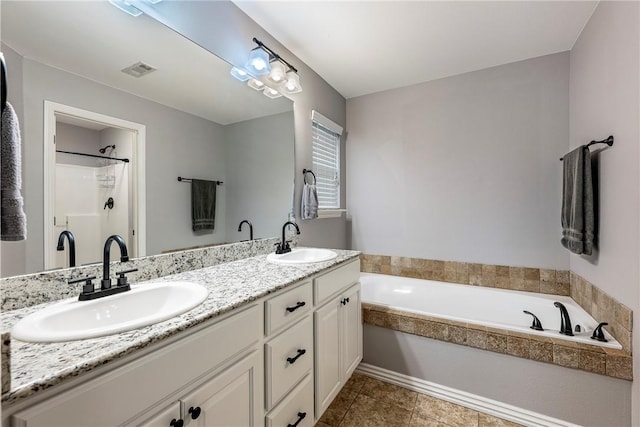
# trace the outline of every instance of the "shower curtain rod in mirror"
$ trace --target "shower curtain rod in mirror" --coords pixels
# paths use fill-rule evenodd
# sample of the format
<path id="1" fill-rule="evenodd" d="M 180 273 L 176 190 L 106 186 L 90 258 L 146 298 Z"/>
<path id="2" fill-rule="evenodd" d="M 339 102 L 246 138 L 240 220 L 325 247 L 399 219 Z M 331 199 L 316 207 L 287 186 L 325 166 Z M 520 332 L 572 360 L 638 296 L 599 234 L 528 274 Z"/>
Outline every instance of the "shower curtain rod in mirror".
<path id="1" fill-rule="evenodd" d="M 56 153 L 62 153 L 75 155 L 84 156 L 103 159 L 113 160 L 117 161 L 121 161 L 125 163 L 129 163 L 129 159 L 127 158 L 119 158 L 104 156 L 90 154 L 84 153 L 65 151 L 61 150 L 56 150 Z"/>

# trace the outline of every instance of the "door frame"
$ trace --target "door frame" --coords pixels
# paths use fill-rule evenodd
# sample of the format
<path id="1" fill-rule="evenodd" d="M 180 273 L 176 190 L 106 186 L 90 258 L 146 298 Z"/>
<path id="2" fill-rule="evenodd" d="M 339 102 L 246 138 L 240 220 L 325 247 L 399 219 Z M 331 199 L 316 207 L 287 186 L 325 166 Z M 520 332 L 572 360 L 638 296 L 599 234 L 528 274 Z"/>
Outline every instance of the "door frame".
<path id="1" fill-rule="evenodd" d="M 141 124 L 70 106 L 45 100 L 44 105 L 44 176 L 43 180 L 44 198 L 44 270 L 54 268 L 54 258 L 49 248 L 53 248 L 56 242 L 54 219 L 55 211 L 55 176 L 56 154 L 55 136 L 56 130 L 56 115 L 61 115 L 99 123 L 112 127 L 131 131 L 135 135 L 134 140 L 133 155 L 131 161 L 135 169 L 132 177 L 133 201 L 132 229 L 128 232 L 132 242 L 131 255 L 137 257 L 146 256 L 146 196 L 145 173 L 145 150 L 146 126 Z M 132 230 L 136 230 L 132 236 Z"/>

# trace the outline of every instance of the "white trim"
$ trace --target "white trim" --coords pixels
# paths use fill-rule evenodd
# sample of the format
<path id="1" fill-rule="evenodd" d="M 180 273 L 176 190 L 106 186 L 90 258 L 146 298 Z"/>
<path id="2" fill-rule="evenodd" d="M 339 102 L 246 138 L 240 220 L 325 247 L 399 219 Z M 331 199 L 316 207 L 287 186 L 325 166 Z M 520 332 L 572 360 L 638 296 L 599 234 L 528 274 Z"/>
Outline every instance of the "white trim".
<path id="1" fill-rule="evenodd" d="M 113 127 L 129 130 L 135 133 L 135 145 L 132 159 L 136 172 L 132 183 L 135 196 L 133 201 L 134 217 L 132 226 L 136 233 L 133 237 L 133 247 L 131 252 L 137 257 L 146 256 L 146 194 L 145 171 L 145 152 L 146 126 L 141 124 L 45 100 L 44 105 L 44 154 L 43 181 L 44 195 L 43 199 L 44 207 L 44 269 L 53 268 L 52 252 L 47 248 L 55 247 L 54 227 L 50 226 L 55 213 L 55 177 L 54 171 L 56 158 L 55 149 L 56 115 L 64 115 L 101 123 Z"/>
<path id="2" fill-rule="evenodd" d="M 578 427 L 578 425 L 518 407 L 463 391 L 441 385 L 381 368 L 362 362 L 357 368 L 356 372 L 433 397 L 450 402 L 490 415 L 527 426 L 564 427 Z"/>
<path id="3" fill-rule="evenodd" d="M 334 218 L 341 217 L 343 212 L 346 212 L 346 209 L 318 209 L 318 217 L 316 217 L 320 219 L 325 218 Z"/>
<path id="4" fill-rule="evenodd" d="M 318 123 L 324 127 L 336 133 L 341 136 L 343 132 L 343 127 L 342 127 L 330 119 L 326 117 L 317 111 L 312 109 L 312 117 L 311 115 L 312 120 Z"/>

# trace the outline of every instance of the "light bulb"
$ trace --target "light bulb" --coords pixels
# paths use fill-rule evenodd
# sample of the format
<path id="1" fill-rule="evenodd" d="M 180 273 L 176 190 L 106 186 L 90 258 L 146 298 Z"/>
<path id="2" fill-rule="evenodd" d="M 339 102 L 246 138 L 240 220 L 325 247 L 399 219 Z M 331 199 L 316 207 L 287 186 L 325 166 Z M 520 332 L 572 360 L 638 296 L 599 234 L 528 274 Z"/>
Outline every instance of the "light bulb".
<path id="1" fill-rule="evenodd" d="M 267 86 L 264 90 L 263 94 L 268 97 L 272 99 L 277 98 L 283 96 L 278 91 L 272 88 L 268 87 Z"/>
<path id="2" fill-rule="evenodd" d="M 263 50 L 259 48 L 255 48 L 257 49 L 252 50 L 249 56 L 249 58 L 245 67 L 247 71 L 251 74 L 256 75 L 263 75 L 269 73 L 271 69 L 269 62 L 269 57 L 268 53 Z"/>
<path id="3" fill-rule="evenodd" d="M 299 80 L 299 76 L 294 71 L 290 71 L 286 73 L 287 80 L 283 85 L 283 89 L 289 93 L 297 93 L 303 91 Z"/>
<path id="4" fill-rule="evenodd" d="M 265 88 L 265 84 L 259 80 L 255 79 L 256 78 L 251 78 L 248 82 L 248 86 L 256 90 L 262 90 Z"/>
<path id="5" fill-rule="evenodd" d="M 268 80 L 276 84 L 282 83 L 285 79 L 286 75 L 286 71 L 284 65 L 279 61 L 274 61 L 271 65 L 271 72 L 269 73 Z"/>
<path id="6" fill-rule="evenodd" d="M 230 74 L 237 79 L 241 81 L 245 81 L 249 79 L 251 77 L 246 71 L 242 69 L 237 67 L 233 67 L 231 70 Z"/>

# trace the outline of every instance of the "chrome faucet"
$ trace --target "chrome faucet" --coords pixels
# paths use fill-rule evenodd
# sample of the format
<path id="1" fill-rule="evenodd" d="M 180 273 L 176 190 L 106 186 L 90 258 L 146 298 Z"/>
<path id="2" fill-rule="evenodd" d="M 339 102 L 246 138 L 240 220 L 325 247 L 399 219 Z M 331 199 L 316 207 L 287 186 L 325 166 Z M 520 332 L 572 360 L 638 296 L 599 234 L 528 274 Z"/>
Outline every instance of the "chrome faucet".
<path id="1" fill-rule="evenodd" d="M 294 226 L 296 230 L 296 234 L 300 235 L 300 231 L 298 226 L 295 222 L 288 221 L 284 223 L 282 230 L 282 241 L 279 245 L 277 243 L 276 254 L 282 254 L 286 253 L 291 252 L 291 249 L 289 245 L 289 242 L 287 241 L 285 236 L 286 228 L 289 224 Z"/>
<path id="2" fill-rule="evenodd" d="M 108 237 L 105 243 L 103 253 L 103 278 L 101 282 L 101 289 L 103 290 L 111 288 L 111 280 L 109 277 L 110 250 L 112 242 L 116 242 L 119 246 L 121 258 L 120 259 L 121 262 L 127 262 L 129 259 L 127 250 L 126 245 L 122 237 L 118 235 L 112 235 Z"/>
<path id="3" fill-rule="evenodd" d="M 57 247 L 57 251 L 64 251 L 64 240 L 65 235 L 69 243 L 69 267 L 75 267 L 75 241 L 73 233 L 71 231 L 65 230 L 60 233 L 58 240 Z"/>
<path id="4" fill-rule="evenodd" d="M 242 230 L 242 226 L 244 223 L 248 224 L 250 231 L 250 239 L 248 240 L 253 240 L 253 227 L 251 223 L 247 220 L 242 220 L 244 221 L 241 221 L 238 227 L 238 232 L 241 232 Z"/>
<path id="5" fill-rule="evenodd" d="M 554 306 L 560 309 L 561 316 L 561 320 L 560 333 L 569 336 L 574 336 L 572 329 L 571 321 L 568 312 L 566 308 L 562 303 L 558 302 L 554 302 Z"/>

